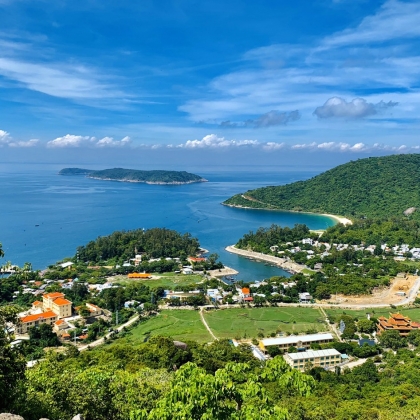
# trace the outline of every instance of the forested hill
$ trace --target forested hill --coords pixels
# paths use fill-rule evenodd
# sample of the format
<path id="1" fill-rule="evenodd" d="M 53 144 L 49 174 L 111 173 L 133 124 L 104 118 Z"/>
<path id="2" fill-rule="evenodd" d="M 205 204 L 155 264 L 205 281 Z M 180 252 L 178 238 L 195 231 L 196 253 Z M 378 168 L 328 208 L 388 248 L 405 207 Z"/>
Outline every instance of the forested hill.
<path id="1" fill-rule="evenodd" d="M 108 180 L 131 182 L 140 182 L 152 184 L 186 184 L 200 182 L 206 182 L 207 180 L 198 175 L 183 171 L 150 170 L 139 170 L 119 168 L 107 169 L 98 171 L 78 168 L 64 168 L 58 173 L 61 175 L 86 175 L 90 178 Z"/>
<path id="2" fill-rule="evenodd" d="M 409 208 L 408 214 L 416 208 L 410 217 L 420 221 L 420 154 L 407 154 L 382 157 L 375 157 L 354 161 L 341 165 L 305 181 L 301 181 L 282 186 L 271 186 L 249 191 L 245 193 L 236 195 L 227 200 L 222 204 L 240 207 L 259 208 L 335 214 L 355 218 L 366 217 L 371 218 L 394 217 L 402 217 Z"/>

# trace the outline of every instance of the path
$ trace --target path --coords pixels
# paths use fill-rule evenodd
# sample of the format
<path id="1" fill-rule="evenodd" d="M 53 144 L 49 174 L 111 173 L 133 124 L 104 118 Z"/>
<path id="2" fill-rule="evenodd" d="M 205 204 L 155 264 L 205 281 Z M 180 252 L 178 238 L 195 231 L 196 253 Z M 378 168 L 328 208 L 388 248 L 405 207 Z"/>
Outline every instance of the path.
<path id="1" fill-rule="evenodd" d="M 203 306 L 200 310 L 200 317 L 203 324 L 208 331 L 211 336 L 212 336 L 214 340 L 218 340 L 216 336 L 215 336 L 210 328 L 207 323 L 204 317 L 203 312 L 204 308 Z"/>
<path id="2" fill-rule="evenodd" d="M 336 324 L 330 324 L 330 321 L 323 307 L 319 307 L 318 309 L 324 317 L 326 322 L 329 329 L 336 337 L 339 341 L 342 341 L 341 336 L 338 331 L 335 325 Z"/>

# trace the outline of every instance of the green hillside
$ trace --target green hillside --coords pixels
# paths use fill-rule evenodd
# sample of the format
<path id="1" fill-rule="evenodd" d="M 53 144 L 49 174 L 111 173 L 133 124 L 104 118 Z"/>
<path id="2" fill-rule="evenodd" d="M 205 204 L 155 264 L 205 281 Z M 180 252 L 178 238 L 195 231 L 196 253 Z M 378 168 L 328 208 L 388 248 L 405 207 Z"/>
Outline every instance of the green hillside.
<path id="1" fill-rule="evenodd" d="M 206 182 L 207 180 L 198 175 L 183 171 L 151 170 L 139 170 L 119 168 L 100 170 L 93 170 L 77 168 L 64 168 L 59 173 L 59 175 L 87 175 L 88 178 L 130 182 L 141 182 L 153 184 L 186 184 L 198 182 Z"/>
<path id="2" fill-rule="evenodd" d="M 410 216 L 415 219 L 420 219 L 420 160 L 420 154 L 408 154 L 362 159 L 344 164 L 327 171 L 308 180 L 281 186 L 271 186 L 249 191 L 233 196 L 222 204 L 240 207 L 260 208 L 335 214 L 355 218 L 363 217 L 378 218 L 393 216 L 398 217 L 403 216 L 405 211 L 413 207 L 418 209 Z"/>

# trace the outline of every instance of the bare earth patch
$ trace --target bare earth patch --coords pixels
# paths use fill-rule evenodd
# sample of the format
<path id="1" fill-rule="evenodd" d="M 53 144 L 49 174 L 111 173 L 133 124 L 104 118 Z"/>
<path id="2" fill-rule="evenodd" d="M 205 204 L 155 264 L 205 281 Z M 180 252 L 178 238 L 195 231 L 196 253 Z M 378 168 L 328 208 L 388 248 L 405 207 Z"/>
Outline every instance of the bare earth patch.
<path id="1" fill-rule="evenodd" d="M 395 294 L 398 292 L 403 292 L 407 295 L 409 291 L 413 286 L 418 276 L 409 275 L 404 278 L 399 278 L 397 277 L 392 280 L 390 287 L 374 289 L 371 295 L 352 296 L 338 295 L 333 295 L 327 303 L 335 304 L 339 303 L 340 304 L 358 305 L 381 304 L 390 304 L 398 305 L 401 301 L 405 300 L 408 296 L 399 296 Z"/>

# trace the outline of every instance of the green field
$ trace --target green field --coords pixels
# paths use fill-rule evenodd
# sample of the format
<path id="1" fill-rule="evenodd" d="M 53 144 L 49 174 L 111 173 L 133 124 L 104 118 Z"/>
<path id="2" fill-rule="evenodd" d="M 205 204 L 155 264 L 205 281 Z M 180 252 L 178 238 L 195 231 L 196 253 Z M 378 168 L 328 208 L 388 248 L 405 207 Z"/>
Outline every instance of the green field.
<path id="1" fill-rule="evenodd" d="M 199 312 L 192 310 L 163 310 L 159 314 L 140 324 L 132 329 L 126 340 L 135 344 L 141 343 L 150 335 L 158 335 L 167 336 L 179 341 L 188 340 L 193 340 L 199 342 L 208 342 L 213 341 L 211 337 L 201 321 Z"/>
<path id="2" fill-rule="evenodd" d="M 125 285 L 129 283 L 139 283 L 144 284 L 152 288 L 162 287 L 162 288 L 171 290 L 177 286 L 183 286 L 187 285 L 196 284 L 203 280 L 203 276 L 194 274 L 190 275 L 171 273 L 165 273 L 163 274 L 152 274 L 160 277 L 159 279 L 139 280 L 128 279 L 127 276 L 120 275 L 111 278 L 110 281 L 112 282 L 119 283 Z"/>
<path id="3" fill-rule="evenodd" d="M 390 312 L 394 313 L 399 312 L 415 321 L 420 321 L 420 308 L 410 308 L 398 307 L 395 309 L 390 307 L 386 308 L 375 308 L 359 310 L 353 310 L 340 308 L 328 309 L 324 309 L 330 319 L 333 320 L 342 314 L 346 314 L 356 318 L 365 318 L 368 312 L 372 317 L 376 317 L 382 316 L 389 317 Z"/>
<path id="4" fill-rule="evenodd" d="M 271 333 L 275 332 L 300 333 L 305 332 L 309 330 L 324 331 L 328 330 L 318 309 L 303 307 L 272 307 L 268 308 L 241 308 L 209 311 L 204 314 L 206 321 L 213 332 L 218 338 L 257 338 L 257 334 L 260 332 L 267 336 Z"/>

